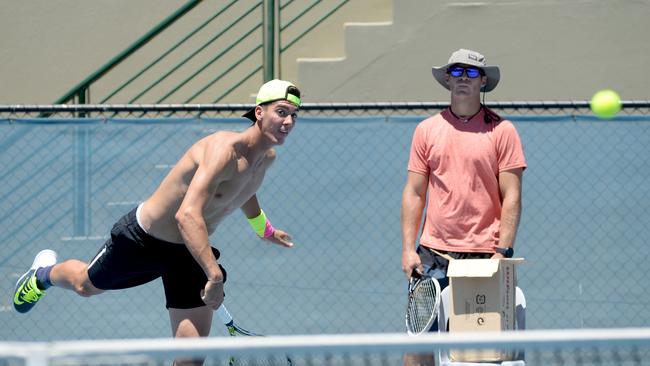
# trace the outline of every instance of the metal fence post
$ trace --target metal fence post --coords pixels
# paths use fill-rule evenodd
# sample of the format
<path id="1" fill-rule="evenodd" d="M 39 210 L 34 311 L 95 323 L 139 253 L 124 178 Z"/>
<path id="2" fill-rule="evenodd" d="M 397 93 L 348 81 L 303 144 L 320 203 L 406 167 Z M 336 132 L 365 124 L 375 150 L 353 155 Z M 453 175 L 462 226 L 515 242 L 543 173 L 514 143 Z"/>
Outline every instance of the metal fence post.
<path id="1" fill-rule="evenodd" d="M 263 55 L 264 59 L 263 64 L 263 76 L 265 82 L 273 79 L 275 67 L 274 63 L 275 59 L 275 42 L 276 36 L 275 31 L 276 27 L 275 22 L 275 0 L 264 0 L 263 13 L 264 13 L 263 50 Z"/>

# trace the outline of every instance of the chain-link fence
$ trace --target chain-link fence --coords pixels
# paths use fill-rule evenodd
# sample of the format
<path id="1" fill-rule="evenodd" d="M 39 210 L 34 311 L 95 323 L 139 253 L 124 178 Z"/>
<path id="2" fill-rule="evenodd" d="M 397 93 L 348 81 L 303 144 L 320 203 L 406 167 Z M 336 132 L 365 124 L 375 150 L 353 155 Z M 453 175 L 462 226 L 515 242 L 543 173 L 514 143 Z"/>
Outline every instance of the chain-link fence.
<path id="1" fill-rule="evenodd" d="M 222 251 L 221 263 L 227 268 L 226 303 L 239 322 L 255 331 L 272 334 L 402 332 L 406 290 L 405 279 L 400 269 L 401 250 L 399 212 L 411 137 L 417 122 L 447 106 L 443 104 L 397 104 L 305 105 L 296 127 L 284 145 L 277 148 L 278 157 L 259 192 L 260 202 L 275 226 L 293 234 L 296 246 L 290 250 L 267 245 L 255 237 L 241 213 L 232 214 L 211 237 L 212 244 Z M 88 261 L 108 237 L 113 222 L 148 196 L 186 149 L 196 140 L 217 130 L 244 130 L 249 124 L 239 117 L 250 105 L 221 106 L 0 106 L 0 271 L 5 279 L 0 286 L 0 340 L 21 340 L 159 337 L 171 334 L 160 280 L 134 289 L 110 292 L 88 299 L 54 287 L 28 315 L 14 312 L 11 303 L 15 280 L 28 268 L 36 252 L 45 247 L 58 251 L 61 260 L 73 257 Z M 528 302 L 528 328 L 565 328 L 647 326 L 650 322 L 650 280 L 645 272 L 649 255 L 645 229 L 650 226 L 650 155 L 650 102 L 626 102 L 618 118 L 605 121 L 589 116 L 587 102 L 492 103 L 488 104 L 514 122 L 522 138 L 529 168 L 524 172 L 523 213 L 517 244 L 517 255 L 527 259 L 517 273 Z M 215 318 L 214 335 L 223 333 Z"/>
<path id="2" fill-rule="evenodd" d="M 72 118 L 93 118 L 105 121 L 111 118 L 195 118 L 199 119 L 212 118 L 237 118 L 253 106 L 249 104 L 144 104 L 98 105 L 87 104 L 71 105 L 0 105 L 0 118 L 8 123 L 14 120 L 37 118 L 65 119 Z M 382 116 L 402 116 L 407 115 L 424 116 L 433 114 L 449 106 L 449 102 L 395 102 L 380 102 L 376 103 L 302 103 L 300 116 L 319 117 Z M 523 101 L 516 102 L 499 101 L 491 102 L 487 101 L 485 105 L 503 115 L 509 116 L 546 115 L 581 116 L 590 114 L 588 101 Z M 650 114 L 650 100 L 621 101 L 622 108 L 618 114 L 623 116 L 646 115 Z"/>

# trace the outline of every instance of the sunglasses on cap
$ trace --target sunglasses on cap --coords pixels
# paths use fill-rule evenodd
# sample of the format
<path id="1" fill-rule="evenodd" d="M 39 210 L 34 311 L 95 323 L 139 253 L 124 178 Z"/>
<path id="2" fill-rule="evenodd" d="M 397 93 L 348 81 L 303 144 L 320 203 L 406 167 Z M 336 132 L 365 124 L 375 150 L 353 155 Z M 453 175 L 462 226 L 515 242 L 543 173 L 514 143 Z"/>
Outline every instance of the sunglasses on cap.
<path id="1" fill-rule="evenodd" d="M 465 72 L 468 78 L 476 78 L 483 75 L 483 71 L 479 68 L 475 67 L 451 66 L 446 72 L 453 77 L 461 77 Z"/>

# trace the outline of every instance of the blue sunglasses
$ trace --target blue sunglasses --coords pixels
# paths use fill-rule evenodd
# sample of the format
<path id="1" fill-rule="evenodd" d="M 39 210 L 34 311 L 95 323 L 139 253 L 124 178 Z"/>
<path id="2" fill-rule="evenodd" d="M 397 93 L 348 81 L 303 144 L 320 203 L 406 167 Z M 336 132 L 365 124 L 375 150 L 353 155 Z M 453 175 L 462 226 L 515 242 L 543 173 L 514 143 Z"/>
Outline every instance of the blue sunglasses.
<path id="1" fill-rule="evenodd" d="M 454 77 L 461 77 L 465 72 L 467 76 L 469 78 L 476 78 L 482 75 L 483 73 L 481 69 L 476 67 L 451 66 L 447 71 L 447 73 Z"/>

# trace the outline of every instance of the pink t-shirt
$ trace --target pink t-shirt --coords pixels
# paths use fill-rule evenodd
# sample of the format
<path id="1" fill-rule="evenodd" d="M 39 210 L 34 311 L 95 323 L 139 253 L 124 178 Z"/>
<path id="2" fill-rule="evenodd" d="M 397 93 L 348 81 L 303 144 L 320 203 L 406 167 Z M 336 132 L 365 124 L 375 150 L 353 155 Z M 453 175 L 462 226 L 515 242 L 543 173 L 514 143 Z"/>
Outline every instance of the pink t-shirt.
<path id="1" fill-rule="evenodd" d="M 500 222 L 501 203 L 498 176 L 499 172 L 516 168 L 525 168 L 526 164 L 522 145 L 518 134 L 512 122 L 506 120 L 484 123 L 484 109 L 467 122 L 458 119 L 447 109 L 442 112 L 421 122 L 416 128 L 412 142 L 408 166 L 408 170 L 428 177 L 428 195 L 425 221 L 420 243 L 425 246 L 437 249 L 458 252 L 492 252 L 494 246 L 498 243 Z"/>

